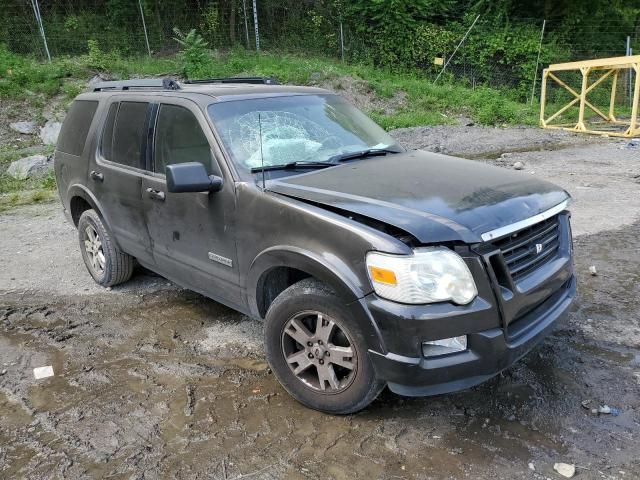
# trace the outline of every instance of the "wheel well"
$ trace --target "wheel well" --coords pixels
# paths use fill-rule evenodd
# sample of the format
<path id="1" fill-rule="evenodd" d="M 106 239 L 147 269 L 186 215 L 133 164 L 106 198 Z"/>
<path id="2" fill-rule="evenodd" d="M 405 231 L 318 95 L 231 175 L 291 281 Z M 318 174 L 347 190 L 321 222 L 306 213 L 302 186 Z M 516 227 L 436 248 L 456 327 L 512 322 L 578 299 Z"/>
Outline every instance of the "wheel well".
<path id="1" fill-rule="evenodd" d="M 280 293 L 290 286 L 305 278 L 313 276 L 301 270 L 289 267 L 275 267 L 264 273 L 258 283 L 256 295 L 260 316 L 264 318 L 271 304 Z"/>
<path id="2" fill-rule="evenodd" d="M 79 196 L 76 196 L 71 199 L 70 204 L 70 212 L 75 226 L 77 227 L 80 217 L 84 211 L 91 209 L 92 207 L 85 199 Z"/>

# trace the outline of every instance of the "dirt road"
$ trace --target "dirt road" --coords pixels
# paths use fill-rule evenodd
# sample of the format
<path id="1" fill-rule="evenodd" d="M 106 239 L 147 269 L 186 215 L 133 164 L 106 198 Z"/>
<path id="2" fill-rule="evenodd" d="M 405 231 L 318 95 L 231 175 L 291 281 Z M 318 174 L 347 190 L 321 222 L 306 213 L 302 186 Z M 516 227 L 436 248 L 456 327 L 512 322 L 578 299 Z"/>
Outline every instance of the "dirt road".
<path id="1" fill-rule="evenodd" d="M 484 129 L 473 127 L 438 127 L 394 132 L 406 145 L 459 154 L 510 168 L 517 160 L 525 164 L 521 174 L 551 179 L 574 195 L 573 218 L 579 297 L 567 322 L 518 364 L 482 386 L 460 393 L 433 398 L 407 399 L 385 392 L 370 408 L 354 416 L 330 417 L 298 406 L 279 386 L 264 361 L 259 323 L 142 270 L 129 284 L 108 290 L 95 286 L 82 265 L 74 229 L 65 223 L 56 204 L 19 208 L 0 216 L 0 478 L 137 478 L 294 479 L 561 478 L 552 470 L 555 462 L 576 463 L 578 479 L 634 479 L 640 477 L 640 290 L 640 194 L 640 151 L 623 148 L 626 142 L 579 137 L 531 129 Z M 590 399 L 589 408 L 605 404 L 620 410 L 620 415 L 594 415 L 581 404 Z M 56 376 L 35 381 L 32 368 L 52 364 Z M 588 274 L 591 264 L 597 266 L 598 276 Z"/>

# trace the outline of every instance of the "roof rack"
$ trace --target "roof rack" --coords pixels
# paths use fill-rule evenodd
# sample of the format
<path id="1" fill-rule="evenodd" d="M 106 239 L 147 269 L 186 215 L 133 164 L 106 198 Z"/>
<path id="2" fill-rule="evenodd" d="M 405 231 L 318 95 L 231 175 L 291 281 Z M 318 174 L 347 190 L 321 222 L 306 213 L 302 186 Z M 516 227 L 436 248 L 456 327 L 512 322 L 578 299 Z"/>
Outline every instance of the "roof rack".
<path id="1" fill-rule="evenodd" d="M 278 81 L 272 77 L 230 77 L 226 78 L 215 78 L 196 80 L 189 80 L 182 83 L 189 84 L 210 84 L 231 83 L 254 84 L 279 85 Z"/>
<path id="2" fill-rule="evenodd" d="M 96 84 L 93 89 L 94 92 L 109 90 L 114 90 L 147 89 L 180 90 L 181 86 L 176 80 L 168 78 L 160 79 L 139 79 L 116 81 L 107 81 Z M 189 80 L 182 83 L 186 84 L 194 85 L 217 84 L 250 84 L 279 85 L 278 81 L 271 77 L 231 77 L 227 78 L 216 78 L 196 80 Z"/>
<path id="3" fill-rule="evenodd" d="M 117 81 L 107 81 L 98 83 L 94 86 L 93 91 L 96 92 L 107 90 L 116 90 L 145 89 L 143 88 L 152 89 L 177 90 L 181 88 L 179 83 L 175 80 L 168 78 L 161 79 L 140 79 Z"/>

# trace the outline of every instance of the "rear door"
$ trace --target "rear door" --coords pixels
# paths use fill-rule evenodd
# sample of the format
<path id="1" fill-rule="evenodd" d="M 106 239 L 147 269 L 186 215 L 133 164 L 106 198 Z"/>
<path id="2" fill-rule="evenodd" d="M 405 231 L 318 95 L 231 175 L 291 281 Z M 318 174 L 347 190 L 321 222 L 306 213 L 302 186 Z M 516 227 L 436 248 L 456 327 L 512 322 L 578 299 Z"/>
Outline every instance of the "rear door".
<path id="1" fill-rule="evenodd" d="M 147 154 L 147 141 L 152 110 L 152 105 L 144 98 L 137 99 L 130 96 L 112 97 L 108 109 L 94 163 L 89 171 L 89 183 L 103 209 L 116 240 L 122 249 L 144 263 L 152 263 L 150 239 L 146 229 L 142 208 L 141 188 Z"/>
<path id="2" fill-rule="evenodd" d="M 191 100 L 171 98 L 164 100 L 158 107 L 155 123 L 150 171 L 142 180 L 143 205 L 157 270 L 168 278 L 233 307 L 241 306 L 235 235 L 235 189 L 232 179 L 219 163 L 220 151 L 203 114 Z M 187 162 L 201 162 L 209 173 L 223 177 L 223 190 L 215 193 L 169 193 L 166 188 L 165 169 L 167 165 Z"/>

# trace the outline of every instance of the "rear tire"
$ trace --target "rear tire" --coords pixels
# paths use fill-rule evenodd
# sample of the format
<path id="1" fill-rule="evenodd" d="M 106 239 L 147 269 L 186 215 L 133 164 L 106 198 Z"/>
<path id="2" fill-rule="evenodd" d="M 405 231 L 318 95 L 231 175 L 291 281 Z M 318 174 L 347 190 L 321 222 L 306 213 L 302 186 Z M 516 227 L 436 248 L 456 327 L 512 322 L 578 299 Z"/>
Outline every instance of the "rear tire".
<path id="1" fill-rule="evenodd" d="M 83 212 L 78 223 L 78 231 L 81 253 L 88 271 L 96 282 L 105 287 L 113 286 L 125 282 L 131 278 L 135 264 L 135 258 L 117 248 L 111 235 L 95 210 L 90 209 Z"/>
<path id="2" fill-rule="evenodd" d="M 353 319 L 344 304 L 330 288 L 315 279 L 307 278 L 287 288 L 271 303 L 265 319 L 265 345 L 267 360 L 280 383 L 296 400 L 308 407 L 332 414 L 347 414 L 356 412 L 368 406 L 378 395 L 386 384 L 377 378 L 368 354 L 367 345 L 362 331 Z"/>

